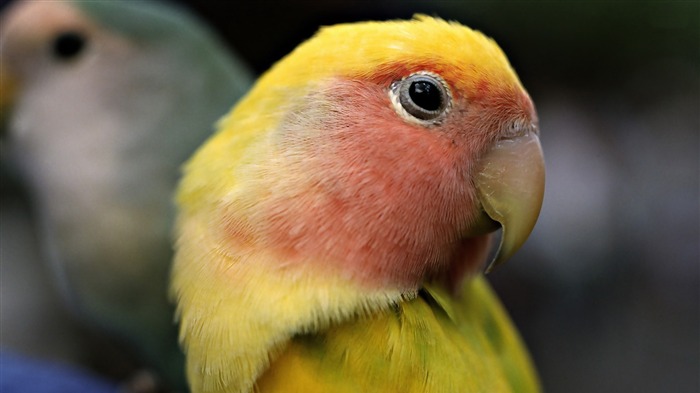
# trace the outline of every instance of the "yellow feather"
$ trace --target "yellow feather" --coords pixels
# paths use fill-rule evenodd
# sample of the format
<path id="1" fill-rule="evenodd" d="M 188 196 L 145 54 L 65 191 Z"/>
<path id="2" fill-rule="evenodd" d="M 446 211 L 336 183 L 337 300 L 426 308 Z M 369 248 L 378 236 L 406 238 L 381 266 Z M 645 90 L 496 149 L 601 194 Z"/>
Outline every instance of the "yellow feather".
<path id="1" fill-rule="evenodd" d="M 226 252 L 211 220 L 200 221 L 192 218 L 180 225 L 180 235 L 172 283 L 178 306 L 178 316 L 181 326 L 181 340 L 187 355 L 187 375 L 193 392 L 249 392 L 257 379 L 286 344 L 298 332 L 324 330 L 334 323 L 372 314 L 376 311 L 408 299 L 412 296 L 393 289 L 371 292 L 354 285 L 351 281 L 309 269 L 305 271 L 280 269 L 275 255 L 264 250 L 239 249 L 234 255 Z"/>
<path id="2" fill-rule="evenodd" d="M 526 393 L 539 391 L 539 385 L 527 354 L 507 315 L 483 278 L 477 277 L 466 285 L 462 296 L 455 302 L 448 300 L 444 305 L 454 310 L 454 319 L 450 318 L 442 306 L 436 304 L 435 298 L 452 299 L 437 287 L 430 287 L 427 295 L 402 303 L 393 309 L 332 327 L 323 333 L 297 336 L 275 362 L 273 367 L 259 380 L 257 391 L 261 393 L 323 393 L 327 392 L 344 393 L 384 393 L 393 392 L 410 393 L 425 392 L 438 393 L 469 392 L 500 393 L 511 392 Z"/>

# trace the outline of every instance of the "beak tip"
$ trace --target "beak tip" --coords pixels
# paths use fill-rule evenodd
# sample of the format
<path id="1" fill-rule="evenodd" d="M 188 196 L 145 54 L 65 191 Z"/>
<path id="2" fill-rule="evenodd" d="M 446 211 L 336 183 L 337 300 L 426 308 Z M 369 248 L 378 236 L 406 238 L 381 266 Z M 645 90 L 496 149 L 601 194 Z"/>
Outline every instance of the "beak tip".
<path id="1" fill-rule="evenodd" d="M 480 195 L 480 200 L 485 211 L 491 219 L 501 224 L 502 231 L 500 243 L 495 256 L 486 267 L 485 273 L 488 274 L 511 257 L 524 243 L 529 236 L 538 218 L 543 200 L 545 171 L 543 155 L 537 134 L 529 133 L 522 136 L 499 143 L 486 155 L 478 176 L 477 184 Z"/>

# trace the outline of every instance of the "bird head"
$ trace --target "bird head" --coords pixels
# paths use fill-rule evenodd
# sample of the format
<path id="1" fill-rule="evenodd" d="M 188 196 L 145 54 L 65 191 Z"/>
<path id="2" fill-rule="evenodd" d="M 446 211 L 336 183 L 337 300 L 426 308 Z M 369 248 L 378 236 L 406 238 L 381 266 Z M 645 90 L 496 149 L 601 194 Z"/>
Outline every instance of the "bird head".
<path id="1" fill-rule="evenodd" d="M 366 284 L 416 288 L 430 277 L 445 276 L 454 284 L 483 266 L 488 254 L 490 233 L 501 227 L 503 232 L 499 249 L 489 268 L 509 258 L 526 241 L 539 213 L 544 189 L 544 167 L 535 108 L 500 48 L 491 39 L 462 25 L 420 15 L 413 20 L 340 25 L 326 28 L 288 55 L 263 76 L 246 98 L 220 124 L 221 131 L 190 161 L 180 200 L 186 212 L 205 191 L 220 208 L 225 235 L 233 248 L 260 247 L 278 252 L 287 265 L 310 261 Z M 246 149 L 239 155 L 236 146 L 246 142 Z"/>

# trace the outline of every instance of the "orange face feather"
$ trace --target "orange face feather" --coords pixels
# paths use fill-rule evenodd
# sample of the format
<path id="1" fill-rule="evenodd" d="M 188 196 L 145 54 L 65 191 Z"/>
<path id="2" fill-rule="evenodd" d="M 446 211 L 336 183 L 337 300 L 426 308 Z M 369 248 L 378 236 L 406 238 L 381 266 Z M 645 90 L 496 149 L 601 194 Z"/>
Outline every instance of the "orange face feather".
<path id="1" fill-rule="evenodd" d="M 368 286 L 393 286 L 404 289 L 416 289 L 425 279 L 450 272 L 455 285 L 459 283 L 461 276 L 482 267 L 488 242 L 466 232 L 477 211 L 472 170 L 484 148 L 517 121 L 527 125 L 534 121 L 533 105 L 521 88 L 498 91 L 485 80 L 478 82 L 476 91 L 463 91 L 457 78 L 436 65 L 417 64 L 407 68 L 403 65 L 385 68 L 386 73 L 363 79 L 331 78 L 318 83 L 295 108 L 283 119 L 272 137 L 289 170 L 307 174 L 305 180 L 276 178 L 270 188 L 281 191 L 270 192 L 258 202 L 262 221 L 253 229 L 237 211 L 232 211 L 226 221 L 230 235 L 255 241 L 257 246 L 280 252 L 280 260 L 287 266 L 312 260 L 325 265 L 318 268 L 342 274 Z M 399 117 L 392 106 L 388 92 L 397 75 L 407 76 L 418 71 L 441 72 L 452 91 L 453 101 L 450 112 L 441 124 L 430 127 L 413 124 Z"/>

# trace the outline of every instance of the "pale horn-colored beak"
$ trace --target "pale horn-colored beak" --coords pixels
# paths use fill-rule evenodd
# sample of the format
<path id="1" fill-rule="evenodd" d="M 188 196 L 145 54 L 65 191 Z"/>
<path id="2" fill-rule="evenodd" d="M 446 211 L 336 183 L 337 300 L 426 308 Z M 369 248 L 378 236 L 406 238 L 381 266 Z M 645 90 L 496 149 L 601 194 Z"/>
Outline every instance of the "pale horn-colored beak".
<path id="1" fill-rule="evenodd" d="M 499 223 L 502 229 L 501 241 L 497 253 L 486 269 L 487 274 L 496 266 L 510 258 L 524 243 L 533 229 L 539 215 L 543 199 L 545 179 L 545 171 L 543 153 L 536 130 L 532 130 L 523 135 L 499 140 L 487 151 L 478 164 L 475 180 L 479 200 L 484 211 L 490 219 Z"/>

